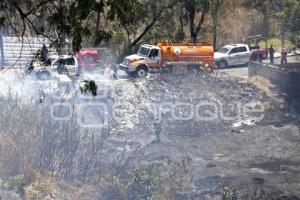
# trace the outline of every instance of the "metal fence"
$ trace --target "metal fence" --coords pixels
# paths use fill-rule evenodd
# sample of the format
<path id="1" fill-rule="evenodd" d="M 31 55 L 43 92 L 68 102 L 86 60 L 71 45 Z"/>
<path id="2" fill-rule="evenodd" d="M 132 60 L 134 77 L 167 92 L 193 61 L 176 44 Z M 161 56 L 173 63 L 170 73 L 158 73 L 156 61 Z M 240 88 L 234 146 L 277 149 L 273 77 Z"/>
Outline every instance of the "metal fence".
<path id="1" fill-rule="evenodd" d="M 44 43 L 48 48 L 49 46 L 49 41 L 43 38 L 37 37 L 28 37 L 21 39 L 23 38 L 15 37 L 2 37 L 3 43 L 3 57 L 0 58 L 1 60 L 0 64 L 1 63 L 6 67 L 14 66 L 15 67 L 22 67 L 32 59 L 34 54 L 40 49 L 41 49 Z M 50 50 L 50 54 L 54 51 Z"/>

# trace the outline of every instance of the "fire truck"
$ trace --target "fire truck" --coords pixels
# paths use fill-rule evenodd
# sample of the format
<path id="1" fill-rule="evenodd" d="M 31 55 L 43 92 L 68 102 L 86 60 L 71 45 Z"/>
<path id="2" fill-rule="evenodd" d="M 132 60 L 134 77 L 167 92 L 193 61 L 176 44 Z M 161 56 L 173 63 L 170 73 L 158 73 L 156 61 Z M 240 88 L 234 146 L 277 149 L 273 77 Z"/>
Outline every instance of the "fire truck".
<path id="1" fill-rule="evenodd" d="M 174 73 L 181 71 L 186 71 L 192 73 L 198 73 L 202 67 L 209 67 L 214 65 L 214 51 L 212 46 L 208 43 L 203 42 L 201 43 L 182 43 L 178 44 L 172 43 L 160 43 L 157 45 L 150 45 L 146 44 L 141 46 L 136 54 L 128 56 L 124 59 L 123 63 L 119 64 L 119 68 L 125 71 L 129 75 L 135 75 L 139 77 L 145 77 L 147 73 L 155 70 L 167 72 Z"/>

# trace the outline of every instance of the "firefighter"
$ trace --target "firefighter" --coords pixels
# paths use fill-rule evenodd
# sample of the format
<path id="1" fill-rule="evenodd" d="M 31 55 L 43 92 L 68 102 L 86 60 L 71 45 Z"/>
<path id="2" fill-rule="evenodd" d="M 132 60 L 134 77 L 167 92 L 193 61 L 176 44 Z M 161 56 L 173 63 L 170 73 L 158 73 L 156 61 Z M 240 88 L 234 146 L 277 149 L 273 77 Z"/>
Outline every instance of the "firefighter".
<path id="1" fill-rule="evenodd" d="M 66 74 L 68 71 L 65 65 L 66 65 L 66 60 L 62 58 L 60 58 L 58 62 L 58 64 L 57 68 L 58 74 Z"/>
<path id="2" fill-rule="evenodd" d="M 283 48 L 281 52 L 281 64 L 284 64 L 285 63 L 286 65 L 287 61 L 287 52 L 285 48 Z"/>
<path id="3" fill-rule="evenodd" d="M 113 79 L 116 80 L 118 79 L 118 70 L 117 65 L 113 64 L 112 63 L 111 67 L 113 74 Z"/>
<path id="4" fill-rule="evenodd" d="M 44 62 L 47 60 L 48 56 L 48 50 L 45 44 L 44 43 L 41 51 L 41 61 Z"/>
<path id="5" fill-rule="evenodd" d="M 155 121 L 153 126 L 155 131 L 156 139 L 154 142 L 156 143 L 160 143 L 161 126 L 161 121 L 158 117 Z"/>

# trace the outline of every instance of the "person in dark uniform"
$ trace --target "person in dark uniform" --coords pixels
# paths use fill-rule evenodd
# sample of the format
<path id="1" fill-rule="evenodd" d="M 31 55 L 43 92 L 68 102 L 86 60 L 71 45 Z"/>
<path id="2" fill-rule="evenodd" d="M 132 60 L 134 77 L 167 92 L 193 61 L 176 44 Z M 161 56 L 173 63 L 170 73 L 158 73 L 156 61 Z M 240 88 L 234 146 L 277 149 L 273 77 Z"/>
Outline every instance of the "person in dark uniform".
<path id="1" fill-rule="evenodd" d="M 41 61 L 44 62 L 47 60 L 48 56 L 48 50 L 45 44 L 44 43 L 41 51 Z"/>
<path id="2" fill-rule="evenodd" d="M 273 45 L 271 45 L 271 47 L 269 49 L 269 53 L 270 63 L 273 64 L 274 64 L 274 58 L 275 48 L 274 50 Z"/>

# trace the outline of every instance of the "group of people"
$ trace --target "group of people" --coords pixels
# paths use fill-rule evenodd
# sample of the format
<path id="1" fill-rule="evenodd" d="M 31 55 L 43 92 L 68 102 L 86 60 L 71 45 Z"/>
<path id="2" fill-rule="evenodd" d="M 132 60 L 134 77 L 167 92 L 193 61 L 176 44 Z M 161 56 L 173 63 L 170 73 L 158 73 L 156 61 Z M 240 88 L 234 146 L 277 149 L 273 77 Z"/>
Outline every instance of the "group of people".
<path id="1" fill-rule="evenodd" d="M 285 48 L 283 48 L 281 52 L 281 64 L 286 64 L 287 62 L 287 56 L 288 54 Z M 273 45 L 271 45 L 271 47 L 269 49 L 269 53 L 270 63 L 273 64 L 274 64 L 274 60 L 275 48 L 274 50 Z"/>

